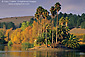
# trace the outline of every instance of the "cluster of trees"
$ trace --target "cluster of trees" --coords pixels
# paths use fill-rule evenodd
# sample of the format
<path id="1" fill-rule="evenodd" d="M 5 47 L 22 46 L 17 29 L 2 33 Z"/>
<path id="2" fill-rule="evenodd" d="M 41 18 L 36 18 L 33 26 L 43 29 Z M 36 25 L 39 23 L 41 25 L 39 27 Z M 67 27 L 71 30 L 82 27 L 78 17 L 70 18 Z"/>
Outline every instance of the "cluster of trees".
<path id="1" fill-rule="evenodd" d="M 4 29 L 0 29 L 0 44 L 1 44 L 5 43 L 5 39 L 4 41 L 5 36 L 4 33 L 5 35 Z"/>
<path id="2" fill-rule="evenodd" d="M 78 28 L 81 27 L 81 28 L 85 29 L 85 25 L 84 24 L 85 24 L 85 13 L 81 14 L 81 16 L 80 15 L 72 14 L 72 13 L 68 14 L 67 13 L 62 13 L 61 11 L 60 13 L 58 14 L 58 21 L 62 16 L 64 18 L 68 17 L 69 20 L 69 22 L 68 22 L 68 27 L 71 29 L 75 27 Z M 6 29 L 9 29 L 12 28 L 15 29 L 16 27 L 13 22 L 0 22 L 0 28 L 2 28 L 5 27 Z M 48 20 L 52 20 L 52 18 L 54 18 L 53 20 L 53 23 L 56 28 L 56 24 L 58 23 L 56 21 L 57 21 L 57 16 L 55 16 L 55 18 L 53 17 L 52 16 L 54 16 L 54 14 L 56 14 L 56 13 L 52 12 L 53 15 L 52 16 L 49 16 L 47 17 Z M 28 25 L 32 26 L 33 23 L 33 21 L 37 21 L 37 18 L 39 18 L 38 16 L 37 18 L 31 18 Z M 24 21 L 25 22 L 20 24 L 19 28 L 21 27 L 22 24 L 26 23 L 27 21 Z M 52 10 L 53 10 L 53 7 L 52 7 Z M 54 13 L 54 14 L 53 14 Z M 26 26 L 27 27 L 27 26 Z"/>
<path id="3" fill-rule="evenodd" d="M 13 22 L 1 22 L 0 24 L 0 28 L 4 28 L 8 29 L 12 28 L 15 29 L 15 26 Z"/>
<path id="4" fill-rule="evenodd" d="M 85 29 L 85 24 L 84 26 L 85 22 L 85 13 L 84 13 L 80 15 L 73 14 L 71 13 L 69 14 L 60 12 L 58 15 L 58 20 L 62 18 L 60 17 L 66 18 L 67 16 L 69 20 L 68 25 L 68 27 L 71 29 L 75 27 L 77 28 L 82 27 L 80 28 Z M 53 20 L 54 25 L 56 28 L 57 21 L 56 23 L 57 19 L 57 16 L 55 16 L 55 18 Z M 50 20 L 53 18 L 50 16 L 48 16 L 47 19 Z M 32 22 L 36 19 L 34 18 L 32 18 L 31 21 Z"/>
<path id="5" fill-rule="evenodd" d="M 70 13 L 70 14 L 60 12 L 58 16 L 58 20 L 62 17 L 66 18 L 67 16 L 69 20 L 70 18 L 68 25 L 69 28 L 71 29 L 75 27 L 77 28 L 81 26 L 81 28 L 84 28 L 85 30 L 85 24 L 84 26 L 85 20 L 85 13 L 81 14 L 81 16 L 79 15 L 74 14 Z M 56 25 L 57 21 L 56 23 L 57 15 L 54 19 L 54 26 L 56 26 Z"/>
<path id="6" fill-rule="evenodd" d="M 35 14 L 35 18 L 30 19 L 29 23 L 28 21 L 24 21 L 24 22 L 20 24 L 20 27 L 15 29 L 16 30 L 12 30 L 15 28 L 14 23 L 10 22 L 10 23 L 4 23 L 3 25 L 3 29 L 0 30 L 0 31 L 4 31 L 2 32 L 0 32 L 0 36 L 1 34 L 0 38 L 1 40 L 5 40 L 7 42 L 15 44 L 20 44 L 30 42 L 28 43 L 36 45 L 40 44 L 38 45 L 46 44 L 46 45 L 56 42 L 56 44 L 60 43 L 63 44 L 68 47 L 73 48 L 71 47 L 76 48 L 78 46 L 79 46 L 77 38 L 76 38 L 72 35 L 68 33 L 69 29 L 67 28 L 71 27 L 69 28 L 77 27 L 81 26 L 82 28 L 84 27 L 82 23 L 85 23 L 85 17 L 84 19 L 85 15 L 84 17 L 85 14 L 81 14 L 83 15 L 79 16 L 80 15 L 76 16 L 78 15 L 68 14 L 64 13 L 64 14 L 60 12 L 58 15 L 58 13 L 61 8 L 61 6 L 59 2 L 58 1 L 55 5 L 50 8 L 50 12 L 49 12 L 41 6 L 38 7 Z M 7 28 L 9 29 L 5 29 L 4 26 Z M 7 24 L 11 25 L 9 26 L 7 26 Z M 52 13 L 51 14 L 51 15 L 48 14 Z M 83 21 L 78 21 L 81 20 Z"/>

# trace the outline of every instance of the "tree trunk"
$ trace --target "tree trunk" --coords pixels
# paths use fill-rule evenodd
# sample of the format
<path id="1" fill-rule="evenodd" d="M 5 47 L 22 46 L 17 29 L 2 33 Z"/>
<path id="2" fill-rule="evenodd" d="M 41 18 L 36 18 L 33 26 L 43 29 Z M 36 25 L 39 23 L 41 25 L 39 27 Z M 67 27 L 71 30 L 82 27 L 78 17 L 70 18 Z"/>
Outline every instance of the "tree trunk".
<path id="1" fill-rule="evenodd" d="M 56 27 L 56 45 L 57 43 L 57 25 Z"/>
<path id="2" fill-rule="evenodd" d="M 60 24 L 63 26 L 63 23 Z"/>
<path id="3" fill-rule="evenodd" d="M 37 27 L 38 31 L 38 37 L 39 35 L 39 29 Z M 39 23 L 38 26 L 39 28 Z"/>
<path id="4" fill-rule="evenodd" d="M 53 33 L 54 35 L 53 27 L 54 26 L 53 23 L 54 16 L 52 19 L 52 44 L 53 42 Z"/>
<path id="5" fill-rule="evenodd" d="M 39 35 L 39 29 L 38 31 L 38 37 Z"/>
<path id="6" fill-rule="evenodd" d="M 46 48 L 47 46 L 47 26 L 46 28 Z"/>
<path id="7" fill-rule="evenodd" d="M 45 21 L 46 17 L 45 16 L 43 27 L 43 34 L 44 32 Z"/>
<path id="8" fill-rule="evenodd" d="M 57 11 L 57 21 L 56 32 L 56 45 L 57 43 L 57 33 L 58 21 L 58 9 Z"/>
<path id="9" fill-rule="evenodd" d="M 66 28 L 67 26 L 67 21 L 66 23 Z"/>
<path id="10" fill-rule="evenodd" d="M 58 9 L 57 11 L 57 27 L 58 25 Z"/>
<path id="11" fill-rule="evenodd" d="M 41 25 L 41 38 L 42 36 L 42 23 Z"/>
<path id="12" fill-rule="evenodd" d="M 53 42 L 53 29 L 52 31 L 52 44 Z"/>

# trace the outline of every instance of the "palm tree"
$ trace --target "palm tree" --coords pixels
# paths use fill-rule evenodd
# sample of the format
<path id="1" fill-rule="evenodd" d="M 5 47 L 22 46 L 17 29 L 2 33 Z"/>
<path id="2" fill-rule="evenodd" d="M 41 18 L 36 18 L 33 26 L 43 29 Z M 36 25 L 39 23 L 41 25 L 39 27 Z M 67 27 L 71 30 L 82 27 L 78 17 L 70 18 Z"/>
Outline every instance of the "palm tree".
<path id="1" fill-rule="evenodd" d="M 47 19 L 48 15 L 49 17 L 49 13 L 45 8 L 42 14 L 43 18 L 46 19 Z"/>
<path id="2" fill-rule="evenodd" d="M 61 8 L 61 5 L 58 1 L 55 5 L 55 8 L 57 12 L 57 21 L 56 32 L 56 45 L 57 43 L 57 32 L 58 20 L 58 12 L 59 12 Z"/>
<path id="3" fill-rule="evenodd" d="M 46 27 L 46 46 L 48 46 L 47 43 L 47 31 L 48 33 L 47 29 L 50 28 L 51 24 L 48 24 L 47 22 Z"/>
<path id="4" fill-rule="evenodd" d="M 37 9 L 37 11 L 40 17 L 39 19 L 42 18 L 42 13 L 44 12 L 44 8 L 41 6 L 40 5 Z M 41 23 L 38 24 L 43 25 Z M 42 34 L 42 30 L 41 28 L 41 32 Z M 41 36 L 42 36 L 42 35 L 41 34 Z"/>
<path id="5" fill-rule="evenodd" d="M 50 13 L 51 11 L 52 18 L 55 18 L 56 12 L 56 10 L 54 6 L 53 5 L 50 9 Z"/>
<path id="6" fill-rule="evenodd" d="M 35 13 L 35 17 L 38 21 L 39 20 L 39 16 L 40 17 L 38 13 L 38 12 Z M 39 29 L 38 31 L 38 37 L 39 35 Z M 37 29 L 38 29 L 38 28 L 37 27 Z"/>
<path id="7" fill-rule="evenodd" d="M 37 8 L 36 14 L 35 12 L 35 16 L 37 20 L 38 21 L 39 21 L 40 17 L 42 17 L 42 13 L 44 9 L 42 8 L 44 7 L 40 6 Z M 39 29 L 38 31 L 38 37 L 39 35 Z M 40 22 L 38 22 L 38 23 L 39 23 Z"/>
<path id="8" fill-rule="evenodd" d="M 37 9 L 38 15 L 39 13 L 40 18 L 42 18 L 42 14 L 44 10 L 45 9 L 41 6 L 40 5 Z"/>
<path id="9" fill-rule="evenodd" d="M 37 11 L 35 14 L 35 17 L 38 21 L 39 19 L 39 15 Z"/>
<path id="10" fill-rule="evenodd" d="M 57 26 L 58 24 L 58 12 L 60 11 L 61 7 L 60 3 L 58 1 L 55 5 L 55 8 L 57 12 Z"/>
<path id="11" fill-rule="evenodd" d="M 46 20 L 49 15 L 49 13 L 45 8 L 44 11 L 42 14 L 43 18 Z M 46 28 L 46 47 L 47 45 L 47 26 Z"/>
<path id="12" fill-rule="evenodd" d="M 53 32 L 54 34 L 53 29 L 54 24 L 53 23 L 53 19 L 54 19 L 56 14 L 56 10 L 54 6 L 53 5 L 50 9 L 51 14 L 52 16 L 51 15 L 52 19 L 52 44 L 53 42 Z"/>
<path id="13" fill-rule="evenodd" d="M 43 22 L 45 22 L 45 21 L 49 15 L 49 13 L 45 8 L 42 14 L 43 19 L 44 18 Z M 43 32 L 44 34 L 44 29 L 45 25 L 44 27 L 45 23 L 43 26 Z"/>

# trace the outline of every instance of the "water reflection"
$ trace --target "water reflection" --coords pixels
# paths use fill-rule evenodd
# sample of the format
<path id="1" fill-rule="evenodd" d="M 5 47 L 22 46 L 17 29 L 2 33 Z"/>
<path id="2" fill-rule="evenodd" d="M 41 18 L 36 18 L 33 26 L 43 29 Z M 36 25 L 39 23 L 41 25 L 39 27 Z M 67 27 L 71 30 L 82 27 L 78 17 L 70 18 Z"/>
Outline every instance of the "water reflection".
<path id="1" fill-rule="evenodd" d="M 80 52 L 72 51 L 66 52 L 67 51 L 60 52 L 62 51 L 59 52 L 55 51 L 57 52 L 53 51 L 27 51 L 20 47 L 10 47 L 4 46 L 6 47 L 1 48 L 3 47 L 0 47 L 0 57 L 85 57 L 85 53 L 80 54 L 82 53 Z"/>

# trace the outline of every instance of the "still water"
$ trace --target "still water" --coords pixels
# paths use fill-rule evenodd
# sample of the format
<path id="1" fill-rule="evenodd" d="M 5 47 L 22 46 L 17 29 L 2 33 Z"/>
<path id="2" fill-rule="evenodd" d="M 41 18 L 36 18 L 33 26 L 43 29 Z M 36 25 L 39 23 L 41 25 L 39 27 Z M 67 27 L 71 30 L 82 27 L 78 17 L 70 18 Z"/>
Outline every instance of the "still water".
<path id="1" fill-rule="evenodd" d="M 0 46 L 0 57 L 85 57 L 85 53 L 84 52 L 74 51 L 57 51 L 59 52 L 55 51 L 27 51 L 23 48 L 19 47 L 12 47 L 4 46 Z"/>

